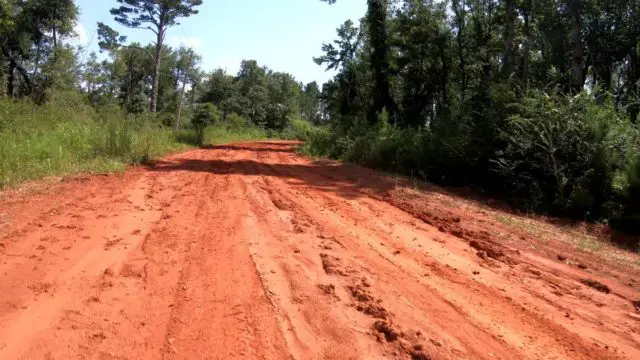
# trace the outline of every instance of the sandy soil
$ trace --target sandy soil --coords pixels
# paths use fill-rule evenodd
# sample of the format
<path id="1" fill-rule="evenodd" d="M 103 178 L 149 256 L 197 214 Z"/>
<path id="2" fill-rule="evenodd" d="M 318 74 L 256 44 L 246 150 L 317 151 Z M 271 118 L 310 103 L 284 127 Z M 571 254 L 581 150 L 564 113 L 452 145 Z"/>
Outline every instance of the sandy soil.
<path id="1" fill-rule="evenodd" d="M 303 158 L 293 151 L 294 142 L 254 142 L 200 149 L 166 158 L 151 167 L 133 169 L 120 176 L 77 176 L 58 182 L 43 182 L 0 193 L 0 359 L 533 359 L 640 359 L 640 257 L 607 244 L 581 230 L 504 212 L 497 207 L 432 186 L 420 186 L 355 166 Z"/>

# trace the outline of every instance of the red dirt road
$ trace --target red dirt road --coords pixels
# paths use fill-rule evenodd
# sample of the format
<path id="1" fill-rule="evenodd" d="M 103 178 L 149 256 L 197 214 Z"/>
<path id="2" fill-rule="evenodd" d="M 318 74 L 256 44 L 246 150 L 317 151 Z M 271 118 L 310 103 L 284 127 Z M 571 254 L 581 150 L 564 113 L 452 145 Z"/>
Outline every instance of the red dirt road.
<path id="1" fill-rule="evenodd" d="M 120 176 L 78 176 L 59 183 L 0 192 L 0 359 L 568 359 L 640 359 L 640 303 L 640 258 L 568 229 L 513 215 L 434 187 L 418 188 L 363 168 L 326 161 L 313 161 L 295 154 L 292 142 L 257 142 L 214 147 L 172 156 L 149 168 L 136 168 Z"/>

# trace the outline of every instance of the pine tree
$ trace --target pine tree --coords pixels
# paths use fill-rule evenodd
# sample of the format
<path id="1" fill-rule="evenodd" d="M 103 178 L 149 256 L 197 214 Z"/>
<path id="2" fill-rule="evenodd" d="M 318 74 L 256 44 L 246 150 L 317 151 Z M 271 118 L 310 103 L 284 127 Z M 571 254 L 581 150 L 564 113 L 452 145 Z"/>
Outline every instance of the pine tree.
<path id="1" fill-rule="evenodd" d="M 111 9 L 111 14 L 115 16 L 116 21 L 130 28 L 147 29 L 153 32 L 156 36 L 154 61 L 155 63 L 152 79 L 152 91 L 150 105 L 150 111 L 155 113 L 157 109 L 162 48 L 168 28 L 177 25 L 180 18 L 185 18 L 198 13 L 195 7 L 202 5 L 202 0 L 117 0 L 121 5 L 120 7 Z"/>

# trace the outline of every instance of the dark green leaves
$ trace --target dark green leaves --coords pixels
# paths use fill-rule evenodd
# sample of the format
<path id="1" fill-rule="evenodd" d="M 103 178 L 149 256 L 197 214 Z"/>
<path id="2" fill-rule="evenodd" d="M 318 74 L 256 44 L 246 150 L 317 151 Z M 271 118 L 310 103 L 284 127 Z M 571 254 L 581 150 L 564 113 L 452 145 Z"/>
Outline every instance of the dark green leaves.
<path id="1" fill-rule="evenodd" d="M 128 27 L 138 28 L 143 27 L 152 26 L 156 28 L 163 28 L 172 26 L 178 24 L 177 19 L 187 17 L 198 14 L 196 7 L 202 5 L 202 0 L 117 0 L 121 5 L 110 10 L 111 14 L 114 15 L 116 21 Z"/>

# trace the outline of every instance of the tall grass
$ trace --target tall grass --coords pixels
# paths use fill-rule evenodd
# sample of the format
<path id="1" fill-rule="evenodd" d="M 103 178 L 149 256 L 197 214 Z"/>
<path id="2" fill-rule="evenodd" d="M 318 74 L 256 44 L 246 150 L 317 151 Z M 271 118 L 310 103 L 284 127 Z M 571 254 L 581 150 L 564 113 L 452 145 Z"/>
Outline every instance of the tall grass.
<path id="1" fill-rule="evenodd" d="M 95 109 L 85 104 L 82 99 L 72 94 L 62 100 L 39 106 L 26 102 L 16 102 L 0 99 L 0 188 L 15 185 L 24 181 L 83 172 L 111 172 L 124 170 L 127 165 L 141 163 L 163 154 L 193 147 L 196 135 L 194 129 L 187 129 L 176 132 L 159 124 L 155 117 L 148 114 L 136 116 L 124 116 L 118 107 L 107 107 Z M 216 124 L 205 129 L 205 144 L 265 138 L 266 132 L 250 125 Z"/>
<path id="2" fill-rule="evenodd" d="M 260 140 L 272 137 L 279 137 L 279 134 L 270 134 L 265 130 L 252 124 L 238 115 L 232 114 L 226 122 L 219 122 L 207 127 L 204 132 L 203 139 L 203 144 L 211 144 L 213 145 L 228 142 L 251 140 Z"/>

